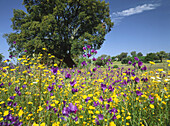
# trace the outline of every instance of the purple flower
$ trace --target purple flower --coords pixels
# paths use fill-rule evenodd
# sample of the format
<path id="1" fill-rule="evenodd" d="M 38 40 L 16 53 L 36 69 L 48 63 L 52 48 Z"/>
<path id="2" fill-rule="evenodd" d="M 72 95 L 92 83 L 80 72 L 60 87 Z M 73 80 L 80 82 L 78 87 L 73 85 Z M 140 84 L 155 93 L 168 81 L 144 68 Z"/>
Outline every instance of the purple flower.
<path id="1" fill-rule="evenodd" d="M 106 104 L 106 109 L 108 110 L 110 106 L 109 104 Z"/>
<path id="2" fill-rule="evenodd" d="M 98 59 L 94 58 L 91 60 L 95 61 Z"/>
<path id="3" fill-rule="evenodd" d="M 86 47 L 83 47 L 83 50 L 86 50 Z"/>
<path id="4" fill-rule="evenodd" d="M 12 58 L 14 56 L 10 55 L 9 58 Z"/>
<path id="5" fill-rule="evenodd" d="M 55 108 L 53 108 L 54 113 L 58 112 L 57 111 L 57 109 Z"/>
<path id="6" fill-rule="evenodd" d="M 100 125 L 99 121 L 95 118 L 95 121 L 97 125 Z"/>
<path id="7" fill-rule="evenodd" d="M 72 118 L 73 120 L 78 121 L 78 117 L 76 115 L 75 119 L 73 116 Z"/>
<path id="8" fill-rule="evenodd" d="M 145 66 L 141 68 L 141 70 L 146 71 L 147 69 L 147 67 Z"/>
<path id="9" fill-rule="evenodd" d="M 70 103 L 68 109 L 69 109 L 71 113 L 72 112 L 76 113 L 77 109 L 76 105 L 75 107 L 72 103 Z"/>
<path id="10" fill-rule="evenodd" d="M 15 96 L 10 96 L 10 99 L 13 100 L 14 100 Z"/>
<path id="11" fill-rule="evenodd" d="M 143 95 L 143 93 L 139 91 L 136 91 L 136 94 L 139 96 Z"/>
<path id="12" fill-rule="evenodd" d="M 135 60 L 138 61 L 139 61 L 139 58 L 138 57 L 134 57 Z"/>
<path id="13" fill-rule="evenodd" d="M 91 57 L 91 54 L 87 54 L 88 58 Z"/>
<path id="14" fill-rule="evenodd" d="M 71 78 L 71 75 L 67 73 L 65 77 L 66 79 Z"/>
<path id="15" fill-rule="evenodd" d="M 73 88 L 72 89 L 72 93 L 78 92 L 78 89 L 76 88 L 77 89 Z"/>
<path id="16" fill-rule="evenodd" d="M 76 83 L 76 81 L 74 80 L 72 81 L 70 81 L 70 85 L 73 87 Z"/>
<path id="17" fill-rule="evenodd" d="M 153 102 L 155 101 L 150 101 L 151 104 L 155 103 Z"/>
<path id="18" fill-rule="evenodd" d="M 103 97 L 101 96 L 98 98 L 102 101 L 104 101 Z"/>
<path id="19" fill-rule="evenodd" d="M 99 120 L 102 120 L 104 116 L 101 114 L 98 115 Z"/>
<path id="20" fill-rule="evenodd" d="M 154 96 L 153 98 L 150 94 L 149 97 L 150 99 L 154 99 Z"/>
<path id="21" fill-rule="evenodd" d="M 145 82 L 149 81 L 148 80 L 147 77 L 145 78 L 140 79 Z"/>
<path id="22" fill-rule="evenodd" d="M 81 64 L 81 66 L 86 66 L 87 65 L 86 61 L 83 61 Z"/>
<path id="23" fill-rule="evenodd" d="M 103 58 L 102 56 L 101 60 L 105 59 Z"/>
<path id="24" fill-rule="evenodd" d="M 59 88 L 62 88 L 62 85 L 58 85 Z"/>
<path id="25" fill-rule="evenodd" d="M 138 65 L 140 68 L 143 64 L 143 62 L 139 61 L 138 64 Z"/>
<path id="26" fill-rule="evenodd" d="M 132 62 L 130 61 L 128 61 L 129 66 Z"/>
<path id="27" fill-rule="evenodd" d="M 91 53 L 94 53 L 96 51 L 93 49 L 92 48 Z"/>
<path id="28" fill-rule="evenodd" d="M 58 68 L 52 68 L 51 70 L 54 75 L 56 75 L 58 70 Z"/>
<path id="29" fill-rule="evenodd" d="M 113 121 L 118 118 L 116 116 L 114 113 L 114 116 L 112 118 Z"/>
<path id="30" fill-rule="evenodd" d="M 132 65 L 135 67 L 136 63 L 135 61 Z"/>
<path id="31" fill-rule="evenodd" d="M 104 91 L 107 87 L 106 84 L 103 84 L 102 82 L 101 87 Z"/>
<path id="32" fill-rule="evenodd" d="M 64 107 L 62 111 L 63 116 L 64 115 L 68 115 L 68 108 Z"/>
<path id="33" fill-rule="evenodd" d="M 135 79 L 136 84 L 137 83 L 139 82 L 139 78 L 137 76 Z"/>
<path id="34" fill-rule="evenodd" d="M 95 49 L 94 53 L 97 54 L 97 51 Z"/>
<path id="35" fill-rule="evenodd" d="M 94 72 L 98 69 L 96 68 L 97 67 L 93 68 L 93 72 Z"/>
<path id="36" fill-rule="evenodd" d="M 108 103 L 112 101 L 113 101 L 111 97 L 108 99 L 107 98 Z"/>
<path id="37" fill-rule="evenodd" d="M 13 105 L 13 107 L 16 107 L 17 106 L 17 102 L 16 101 Z"/>
<path id="38" fill-rule="evenodd" d="M 49 110 L 53 108 L 51 105 L 49 105 L 45 107 L 47 108 L 45 109 Z"/>
<path id="39" fill-rule="evenodd" d="M 111 113 L 114 112 L 112 113 L 117 113 L 118 112 L 117 109 L 114 108 L 110 110 L 107 112 Z"/>
<path id="40" fill-rule="evenodd" d="M 108 61 L 111 61 L 111 59 L 108 59 Z"/>
<path id="41" fill-rule="evenodd" d="M 27 50 L 24 50 L 24 52 L 27 52 Z"/>
<path id="42" fill-rule="evenodd" d="M 54 87 L 49 85 L 47 89 L 48 89 L 49 93 L 50 92 L 54 89 Z"/>
<path id="43" fill-rule="evenodd" d="M 90 49 L 92 47 L 90 45 L 86 45 L 88 46 L 86 47 Z"/>
<path id="44" fill-rule="evenodd" d="M 0 86 L 1 87 L 5 84 L 1 83 Z"/>
<path id="45" fill-rule="evenodd" d="M 86 57 L 85 53 L 84 55 L 83 53 L 83 57 Z"/>
<path id="46" fill-rule="evenodd" d="M 96 103 L 95 101 L 93 102 L 94 106 L 95 107 L 101 104 L 97 101 Z"/>
<path id="47" fill-rule="evenodd" d="M 108 89 L 112 92 L 113 90 L 114 92 L 114 87 L 113 89 L 112 85 L 109 85 Z"/>
<path id="48" fill-rule="evenodd" d="M 10 106 L 14 103 L 11 101 L 10 101 L 6 104 L 9 106 Z"/>
<path id="49" fill-rule="evenodd" d="M 25 84 L 21 87 L 26 88 L 26 85 Z"/>
<path id="50" fill-rule="evenodd" d="M 66 102 L 66 101 L 63 101 L 64 106 L 65 108 Z"/>
<path id="51" fill-rule="evenodd" d="M 90 97 L 87 97 L 85 100 L 85 102 L 89 102 L 87 101 L 90 100 Z"/>
<path id="52" fill-rule="evenodd" d="M 13 44 L 16 44 L 16 41 L 13 41 Z"/>

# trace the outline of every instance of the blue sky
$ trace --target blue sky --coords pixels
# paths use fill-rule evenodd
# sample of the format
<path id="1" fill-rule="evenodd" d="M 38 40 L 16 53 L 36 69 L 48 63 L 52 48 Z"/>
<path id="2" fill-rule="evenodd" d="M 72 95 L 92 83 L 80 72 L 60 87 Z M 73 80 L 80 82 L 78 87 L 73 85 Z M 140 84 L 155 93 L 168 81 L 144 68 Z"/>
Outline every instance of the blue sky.
<path id="1" fill-rule="evenodd" d="M 131 51 L 141 52 L 145 55 L 150 52 L 154 52 L 163 51 L 170 52 L 170 0 L 105 0 L 110 3 L 109 8 L 110 6 L 110 15 L 112 20 L 115 24 L 110 33 L 107 34 L 105 38 L 106 39 L 104 43 L 96 56 L 101 56 L 99 55 L 106 54 L 111 56 L 115 56 L 123 52 L 128 52 L 129 55 Z M 8 45 L 5 38 L 2 37 L 3 34 L 13 32 L 10 26 L 12 23 L 10 19 L 13 17 L 13 9 L 21 9 L 26 11 L 25 7 L 22 4 L 22 0 L 0 0 L 0 18 L 1 16 L 0 23 L 0 51 L 7 59 L 9 56 L 8 49 Z"/>

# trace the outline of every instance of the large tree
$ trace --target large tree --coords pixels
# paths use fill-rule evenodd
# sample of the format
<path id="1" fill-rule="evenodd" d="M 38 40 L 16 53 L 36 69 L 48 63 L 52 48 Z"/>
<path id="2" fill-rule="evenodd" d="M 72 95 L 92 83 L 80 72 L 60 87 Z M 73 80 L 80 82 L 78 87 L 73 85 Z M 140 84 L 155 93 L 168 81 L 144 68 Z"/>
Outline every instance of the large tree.
<path id="1" fill-rule="evenodd" d="M 113 25 L 109 13 L 109 4 L 104 1 L 96 0 L 24 0 L 23 3 L 25 5 L 27 12 L 25 12 L 22 10 L 13 10 L 14 16 L 11 20 L 12 20 L 12 27 L 15 32 L 8 34 L 4 34 L 10 47 L 9 50 L 14 52 L 21 53 L 25 49 L 27 50 L 27 54 L 37 53 L 41 52 L 43 47 L 47 48 L 47 52 L 53 54 L 58 58 L 63 60 L 70 68 L 76 63 L 71 59 L 75 56 L 79 55 L 83 53 L 82 47 L 86 45 L 91 45 L 95 49 L 100 49 L 101 45 L 103 44 L 105 35 L 110 31 Z M 16 41 L 16 45 L 14 47 L 13 41 Z"/>

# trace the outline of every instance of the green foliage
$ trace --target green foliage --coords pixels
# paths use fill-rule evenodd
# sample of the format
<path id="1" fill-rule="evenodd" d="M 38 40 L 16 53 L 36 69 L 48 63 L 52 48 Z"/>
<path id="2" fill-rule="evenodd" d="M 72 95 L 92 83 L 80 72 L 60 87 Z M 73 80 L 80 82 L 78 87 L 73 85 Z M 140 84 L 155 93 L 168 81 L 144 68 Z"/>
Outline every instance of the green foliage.
<path id="1" fill-rule="evenodd" d="M 118 68 L 118 65 L 114 65 L 113 68 Z"/>
<path id="2" fill-rule="evenodd" d="M 128 57 L 122 59 L 121 62 L 123 64 L 128 64 L 128 61 L 132 61 L 132 59 L 129 55 Z"/>
<path id="3" fill-rule="evenodd" d="M 117 56 L 118 60 L 119 61 L 120 61 L 124 58 L 126 58 L 128 53 L 124 52 L 121 53 L 121 54 Z"/>
<path id="4" fill-rule="evenodd" d="M 168 55 L 165 51 L 161 51 L 156 53 L 157 56 L 157 58 L 158 56 L 161 63 L 163 58 L 167 58 L 168 56 Z"/>
<path id="5" fill-rule="evenodd" d="M 0 55 L 0 61 L 1 63 L 4 57 L 1 52 Z"/>
<path id="6" fill-rule="evenodd" d="M 142 57 L 143 55 L 140 51 L 138 54 L 137 52 L 137 57 Z"/>
<path id="7" fill-rule="evenodd" d="M 148 53 L 145 57 L 144 62 L 152 61 L 157 60 L 159 60 L 159 57 L 155 54 L 157 53 Z"/>
<path id="8" fill-rule="evenodd" d="M 107 65 L 105 64 L 109 61 L 107 60 L 110 59 L 110 56 L 104 54 L 100 56 L 99 56 L 96 61 L 95 64 L 96 65 L 102 66 Z"/>
<path id="9" fill-rule="evenodd" d="M 136 52 L 137 51 L 132 51 L 131 54 L 131 56 L 135 57 L 137 55 Z"/>
<path id="10" fill-rule="evenodd" d="M 28 55 L 32 56 L 33 53 L 37 54 L 42 52 L 42 48 L 47 48 L 47 53 L 50 53 L 59 59 L 63 59 L 63 60 L 70 68 L 74 63 L 73 58 L 79 56 L 83 53 L 82 47 L 87 44 L 92 46 L 95 50 L 100 48 L 103 43 L 105 39 L 104 38 L 106 34 L 110 31 L 113 26 L 113 22 L 111 22 L 109 11 L 109 4 L 104 1 L 92 0 L 88 0 L 84 1 L 76 0 L 72 1 L 72 0 L 67 1 L 63 0 L 50 0 L 46 1 L 42 0 L 24 0 L 23 3 L 27 9 L 27 13 L 22 10 L 13 10 L 14 16 L 11 20 L 12 22 L 12 27 L 15 32 L 13 33 L 3 35 L 7 38 L 7 41 L 10 47 L 9 51 L 19 55 L 26 49 Z M 14 46 L 13 41 L 17 41 Z"/>

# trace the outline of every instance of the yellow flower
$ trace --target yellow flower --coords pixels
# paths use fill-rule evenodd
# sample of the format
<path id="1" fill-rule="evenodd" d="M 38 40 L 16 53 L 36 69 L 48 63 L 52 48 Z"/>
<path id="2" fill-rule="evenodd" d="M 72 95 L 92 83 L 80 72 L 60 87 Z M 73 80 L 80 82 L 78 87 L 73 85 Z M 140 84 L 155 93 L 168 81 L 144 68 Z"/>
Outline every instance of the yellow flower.
<path id="1" fill-rule="evenodd" d="M 45 123 L 41 123 L 40 126 L 45 126 Z"/>
<path id="2" fill-rule="evenodd" d="M 153 110 L 154 106 L 155 105 L 150 104 L 150 108 L 152 108 Z"/>
<path id="3" fill-rule="evenodd" d="M 131 116 L 127 116 L 126 118 L 127 120 L 131 119 Z"/>
<path id="4" fill-rule="evenodd" d="M 9 113 L 8 109 L 7 111 L 5 111 L 3 116 L 7 116 Z"/>
<path id="5" fill-rule="evenodd" d="M 97 111 L 94 113 L 98 114 L 101 112 Z"/>
<path id="6" fill-rule="evenodd" d="M 163 100 L 162 104 L 166 105 L 166 102 L 164 101 Z"/>
<path id="7" fill-rule="evenodd" d="M 155 64 L 155 63 L 151 61 L 148 62 L 153 65 Z"/>
<path id="8" fill-rule="evenodd" d="M 36 124 L 34 121 L 33 126 L 39 126 L 39 124 Z"/>
<path id="9" fill-rule="evenodd" d="M 83 118 L 83 115 L 80 115 L 79 118 Z"/>
<path id="10" fill-rule="evenodd" d="M 109 126 L 116 126 L 116 125 L 113 121 L 109 123 Z"/>
<path id="11" fill-rule="evenodd" d="M 4 118 L 0 118 L 0 121 L 4 120 L 2 119 Z"/>
<path id="12" fill-rule="evenodd" d="M 20 110 L 18 114 L 20 116 L 22 116 L 23 112 L 24 114 L 23 110 Z"/>
<path id="13" fill-rule="evenodd" d="M 120 118 L 122 117 L 119 115 L 116 116 L 118 120 Z"/>
<path id="14" fill-rule="evenodd" d="M 168 63 L 170 63 L 170 60 L 167 60 Z"/>

